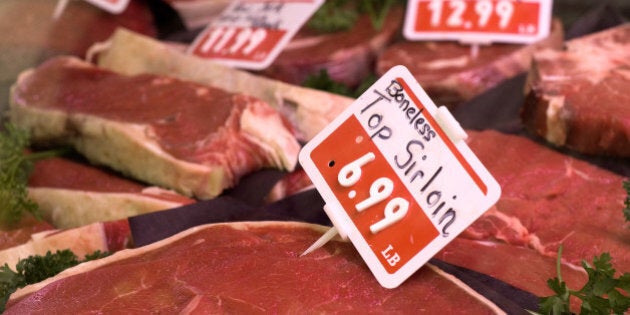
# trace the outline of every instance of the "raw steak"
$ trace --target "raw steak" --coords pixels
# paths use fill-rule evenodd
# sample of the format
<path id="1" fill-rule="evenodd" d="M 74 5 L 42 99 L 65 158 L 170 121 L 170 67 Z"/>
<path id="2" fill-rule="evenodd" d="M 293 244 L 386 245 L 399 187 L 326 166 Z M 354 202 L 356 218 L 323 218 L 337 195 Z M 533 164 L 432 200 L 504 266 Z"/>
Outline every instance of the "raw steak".
<path id="1" fill-rule="evenodd" d="M 150 184 L 164 187 L 201 198 L 212 198 L 233 185 L 245 174 L 264 167 L 274 167 L 291 170 L 296 163 L 299 145 L 282 116 L 264 102 L 246 95 L 230 93 L 216 88 L 163 76 L 149 75 L 126 76 L 98 68 L 73 57 L 56 57 L 35 68 L 24 72 L 12 89 L 10 116 L 15 124 L 30 131 L 34 142 L 71 144 L 92 162 L 103 164 Z"/>
<path id="2" fill-rule="evenodd" d="M 47 251 L 54 252 L 58 250 L 70 249 L 77 257 L 81 258 L 98 250 L 102 252 L 115 252 L 129 247 L 131 243 L 131 233 L 127 219 L 113 221 L 95 223 L 76 228 L 63 230 L 51 230 L 33 234 L 29 240 L 22 244 L 9 248 L 0 251 L 0 264 L 7 263 L 13 270 L 19 260 L 34 255 L 45 255 Z"/>
<path id="3" fill-rule="evenodd" d="M 242 93 L 254 96 L 266 102 L 278 110 L 291 121 L 293 125 L 299 132 L 298 136 L 300 140 L 309 140 L 346 108 L 353 100 L 349 98 L 334 94 L 289 84 L 217 64 L 189 55 L 172 48 L 172 46 L 124 29 L 119 29 L 108 42 L 107 48 L 99 52 L 98 59 L 98 65 L 116 72 L 128 75 L 135 75 L 146 73 L 173 76 L 184 80 L 188 80 L 210 85 L 235 93 Z"/>
<path id="4" fill-rule="evenodd" d="M 14 83 L 19 73 L 25 69 L 38 64 L 53 55 L 68 54 L 83 56 L 88 48 L 95 43 L 107 39 L 119 26 L 153 37 L 157 35 L 152 14 L 145 0 L 132 0 L 125 11 L 117 15 L 110 14 L 84 1 L 69 1 L 65 11 L 58 19 L 53 19 L 53 13 L 58 1 L 42 0 L 1 0 L 0 5 L 0 63 L 0 112 L 4 112 L 8 107 L 8 100 L 10 85 Z M 3 115 L 0 120 L 4 119 Z"/>
<path id="5" fill-rule="evenodd" d="M 354 87 L 371 74 L 376 57 L 394 40 L 399 33 L 403 17 L 403 8 L 395 5 L 389 12 L 380 30 L 375 29 L 368 15 L 363 13 L 352 28 L 348 30 L 329 33 L 317 33 L 304 26 L 283 50 L 273 63 L 260 74 L 292 84 L 301 85 L 311 75 L 316 75 L 325 68 L 332 80 Z"/>
<path id="6" fill-rule="evenodd" d="M 529 92 L 521 114 L 524 124 L 531 133 L 541 136 L 554 145 L 568 148 L 582 153 L 626 157 L 630 157 L 630 98 L 627 93 L 630 82 L 630 22 L 620 26 L 569 41 L 563 51 L 546 50 L 536 54 L 529 76 L 527 88 Z"/>
<path id="7" fill-rule="evenodd" d="M 312 313 L 403 313 L 411 311 L 415 313 L 476 314 L 502 313 L 495 306 L 456 280 L 428 266 L 423 268 L 402 285 L 394 290 L 385 289 L 377 283 L 351 244 L 338 241 L 333 241 L 307 256 L 299 257 L 300 253 L 322 234 L 321 226 L 316 232 L 314 226 L 296 223 L 267 223 L 257 224 L 248 223 L 211 225 L 194 228 L 168 239 L 141 248 L 123 251 L 98 261 L 86 263 L 69 270 L 50 280 L 17 292 L 8 304 L 6 314 L 112 312 L 157 313 L 236 313 L 259 314 Z M 85 291 L 86 283 L 91 288 Z"/>
<path id="8" fill-rule="evenodd" d="M 454 42 L 417 42 L 403 41 L 390 45 L 378 58 L 376 69 L 377 74 L 382 75 L 393 66 L 401 64 L 407 66 L 423 88 L 437 104 L 453 107 L 482 93 L 503 81 L 529 69 L 530 63 L 533 53 L 537 50 L 548 47 L 554 49 L 559 49 L 563 42 L 563 34 L 561 22 L 555 19 L 549 37 L 536 43 L 528 45 L 502 44 L 483 45 L 479 47 L 477 55 L 472 55 L 471 45 L 464 45 Z"/>
<path id="9" fill-rule="evenodd" d="M 156 187 L 148 187 L 107 170 L 69 159 L 57 158 L 51 158 L 36 162 L 32 174 L 29 179 L 29 195 L 38 205 L 45 219 L 58 228 L 62 229 L 71 228 L 98 222 L 110 221 L 150 212 L 178 207 L 196 201 L 174 192 Z"/>
<path id="10" fill-rule="evenodd" d="M 630 271 L 630 232 L 623 216 L 623 202 L 626 196 L 622 185 L 623 177 L 555 151 L 523 137 L 506 135 L 493 131 L 475 132 L 469 131 L 468 144 L 502 187 L 502 195 L 497 204 L 463 233 L 463 237 L 480 240 L 502 241 L 508 244 L 532 248 L 543 255 L 555 258 L 560 244 L 563 244 L 563 258 L 565 262 L 579 266 L 582 259 L 589 261 L 603 252 L 609 252 L 613 258 L 613 265 L 620 271 Z"/>

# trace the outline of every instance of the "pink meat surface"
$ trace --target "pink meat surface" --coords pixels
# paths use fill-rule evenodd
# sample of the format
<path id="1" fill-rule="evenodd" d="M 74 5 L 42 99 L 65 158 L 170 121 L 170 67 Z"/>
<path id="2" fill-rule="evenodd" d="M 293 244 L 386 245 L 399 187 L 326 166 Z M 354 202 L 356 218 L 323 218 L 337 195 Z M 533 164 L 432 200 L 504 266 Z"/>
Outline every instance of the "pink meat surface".
<path id="1" fill-rule="evenodd" d="M 613 258 L 613 264 L 620 271 L 630 271 L 630 233 L 622 211 L 626 194 L 622 185 L 624 178 L 601 168 L 557 152 L 523 137 L 504 135 L 494 131 L 475 132 L 469 131 L 469 145 L 502 187 L 502 195 L 498 203 L 464 233 L 464 237 L 482 240 L 499 240 L 508 244 L 532 248 L 544 256 L 555 257 L 559 246 L 563 245 L 563 259 L 567 262 L 579 266 L 582 260 L 592 261 L 593 257 L 608 251 Z"/>
<path id="2" fill-rule="evenodd" d="M 393 313 L 447 313 L 488 314 L 493 312 L 487 305 L 481 303 L 459 287 L 428 268 L 423 268 L 396 290 L 383 289 L 373 277 L 351 244 L 334 241 L 307 256 L 299 257 L 300 253 L 321 235 L 307 227 L 261 227 L 239 230 L 226 226 L 214 226 L 202 229 L 181 239 L 156 248 L 142 255 L 115 261 L 88 272 L 84 272 L 55 281 L 39 291 L 11 304 L 5 314 L 112 312 L 139 313 L 267 313 Z"/>

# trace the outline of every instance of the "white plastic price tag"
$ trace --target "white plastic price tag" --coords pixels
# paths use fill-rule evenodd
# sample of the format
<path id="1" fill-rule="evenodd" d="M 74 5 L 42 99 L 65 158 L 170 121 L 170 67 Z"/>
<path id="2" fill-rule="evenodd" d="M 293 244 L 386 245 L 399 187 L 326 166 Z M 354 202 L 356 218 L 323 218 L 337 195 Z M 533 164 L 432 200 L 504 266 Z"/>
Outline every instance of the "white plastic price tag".
<path id="1" fill-rule="evenodd" d="M 550 31 L 552 6 L 552 0 L 409 0 L 404 25 L 404 36 L 410 40 L 454 40 L 464 42 L 482 42 L 531 43 L 547 37 Z"/>
<path id="2" fill-rule="evenodd" d="M 388 288 L 397 287 L 495 203 L 500 195 L 500 187 L 465 143 L 466 133 L 444 107 L 437 108 L 404 66 L 398 66 L 391 69 L 330 124 L 306 144 L 298 159 L 326 202 L 325 210 L 337 229 L 350 239 L 381 285 Z"/>
<path id="3" fill-rule="evenodd" d="M 248 1 L 236 1 L 229 6 L 205 29 L 198 36 L 189 48 L 188 52 L 199 57 L 213 60 L 231 66 L 255 70 L 263 69 L 269 66 L 293 36 L 318 8 L 323 4 L 324 0 L 250 0 Z"/>

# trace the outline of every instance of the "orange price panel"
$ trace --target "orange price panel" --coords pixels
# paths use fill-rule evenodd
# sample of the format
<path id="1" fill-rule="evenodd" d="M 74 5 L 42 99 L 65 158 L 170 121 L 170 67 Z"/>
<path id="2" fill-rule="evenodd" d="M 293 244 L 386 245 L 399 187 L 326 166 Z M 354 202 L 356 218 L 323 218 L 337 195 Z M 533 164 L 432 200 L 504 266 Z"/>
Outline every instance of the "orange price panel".
<path id="1" fill-rule="evenodd" d="M 266 58 L 286 33 L 287 31 L 262 28 L 238 27 L 212 27 L 206 29 L 201 36 L 198 44 L 194 48 L 193 54 L 206 58 L 220 59 L 225 58 L 240 60 L 262 61 Z"/>
<path id="2" fill-rule="evenodd" d="M 418 204 L 355 117 L 351 116 L 342 124 L 311 153 L 311 158 L 347 214 L 356 226 L 376 257 L 388 273 L 394 273 L 438 236 L 438 231 Z"/>

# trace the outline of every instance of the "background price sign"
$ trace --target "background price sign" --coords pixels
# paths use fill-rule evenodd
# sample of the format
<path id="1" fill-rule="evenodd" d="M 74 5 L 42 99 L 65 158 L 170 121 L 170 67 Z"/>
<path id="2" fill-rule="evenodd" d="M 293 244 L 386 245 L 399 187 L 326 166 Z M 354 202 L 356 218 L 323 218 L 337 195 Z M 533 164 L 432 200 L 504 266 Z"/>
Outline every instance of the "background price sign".
<path id="1" fill-rule="evenodd" d="M 548 36 L 550 29 L 552 5 L 552 0 L 409 0 L 407 8 L 404 29 L 404 36 L 410 40 L 456 40 L 464 42 L 490 42 L 529 43 L 537 41 Z"/>
<path id="2" fill-rule="evenodd" d="M 397 287 L 497 201 L 501 188 L 465 143 L 466 134 L 445 107 L 437 108 L 404 66 L 397 66 L 390 70 L 319 134 L 306 144 L 300 154 L 300 162 L 326 202 L 325 210 L 338 231 L 351 240 L 381 285 L 388 288 Z"/>
<path id="3" fill-rule="evenodd" d="M 203 58 L 212 59 L 227 65 L 237 67 L 255 70 L 260 70 L 269 66 L 289 41 L 314 12 L 323 4 L 324 0 L 251 0 L 247 1 L 235 1 L 229 6 L 206 28 L 200 33 L 189 48 L 189 53 Z"/>

